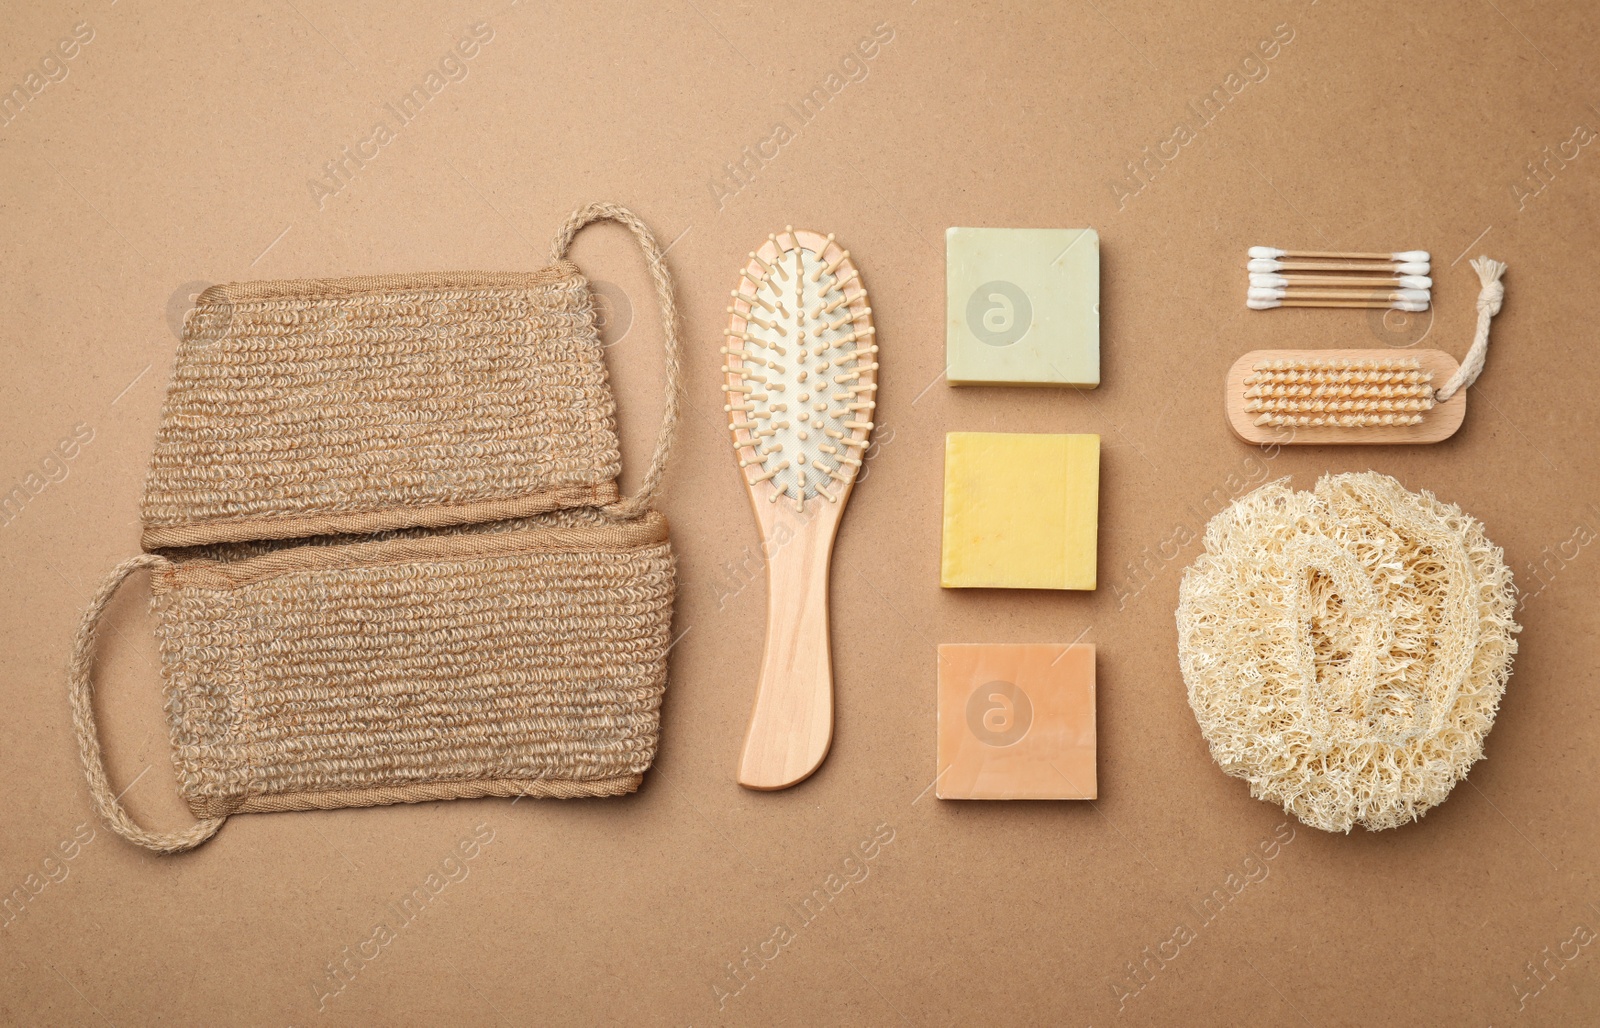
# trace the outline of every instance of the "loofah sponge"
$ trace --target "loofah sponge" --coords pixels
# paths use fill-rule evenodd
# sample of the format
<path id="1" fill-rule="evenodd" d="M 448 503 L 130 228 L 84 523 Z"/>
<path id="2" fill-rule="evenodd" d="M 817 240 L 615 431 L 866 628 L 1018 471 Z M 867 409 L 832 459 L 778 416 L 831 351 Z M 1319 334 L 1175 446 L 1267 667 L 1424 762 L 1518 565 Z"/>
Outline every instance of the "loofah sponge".
<path id="1" fill-rule="evenodd" d="M 1177 613 L 1180 664 L 1191 704 L 1214 758 L 1226 773 L 1248 780 L 1253 796 L 1281 804 L 1307 825 L 1328 831 L 1381 830 L 1414 820 L 1443 799 L 1481 755 L 1516 653 L 1515 590 L 1510 571 L 1478 521 L 1427 493 L 1413 494 L 1390 476 L 1372 472 L 1322 477 L 1312 492 L 1295 491 L 1285 479 L 1262 486 L 1211 519 L 1205 534 L 1205 551 L 1184 574 Z"/>

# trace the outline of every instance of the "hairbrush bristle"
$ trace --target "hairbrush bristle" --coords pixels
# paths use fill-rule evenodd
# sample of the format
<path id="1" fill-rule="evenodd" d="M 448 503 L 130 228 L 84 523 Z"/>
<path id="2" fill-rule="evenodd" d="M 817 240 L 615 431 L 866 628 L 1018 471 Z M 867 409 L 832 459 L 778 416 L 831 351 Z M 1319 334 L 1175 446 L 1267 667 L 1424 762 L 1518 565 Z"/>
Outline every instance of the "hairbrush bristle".
<path id="1" fill-rule="evenodd" d="M 846 251 L 836 246 L 832 235 L 821 237 L 786 226 L 783 232 L 770 234 L 760 252 L 751 252 L 733 296 L 723 369 L 734 448 L 752 486 L 770 482 L 767 500 L 789 499 L 800 512 L 811 496 L 836 503 L 861 466 L 875 407 L 877 352 L 865 291 Z"/>
<path id="2" fill-rule="evenodd" d="M 1424 414 L 1435 406 L 1432 372 L 1423 370 L 1415 357 L 1385 359 L 1351 360 L 1324 358 L 1260 361 L 1244 379 L 1246 411 L 1257 415 L 1254 422 L 1257 426 L 1354 428 L 1421 424 Z"/>

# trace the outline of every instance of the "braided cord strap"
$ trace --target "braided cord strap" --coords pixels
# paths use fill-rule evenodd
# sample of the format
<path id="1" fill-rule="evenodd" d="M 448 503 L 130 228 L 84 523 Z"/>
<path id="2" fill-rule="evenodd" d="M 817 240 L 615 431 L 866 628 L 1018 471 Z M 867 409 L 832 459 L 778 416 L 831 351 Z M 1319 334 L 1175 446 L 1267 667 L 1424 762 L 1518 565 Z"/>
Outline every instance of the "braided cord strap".
<path id="1" fill-rule="evenodd" d="M 1437 391 L 1436 400 L 1441 403 L 1448 401 L 1458 390 L 1471 386 L 1483 369 L 1489 338 L 1490 320 L 1501 311 L 1504 295 L 1504 286 L 1500 280 L 1507 268 L 1506 264 L 1481 255 L 1470 262 L 1480 278 L 1481 290 L 1476 302 L 1477 318 L 1474 340 L 1457 371 L 1446 384 Z"/>
<path id="2" fill-rule="evenodd" d="M 153 554 L 140 554 L 119 564 L 102 584 L 85 611 L 74 639 L 69 676 L 69 700 L 91 797 L 98 813 L 115 832 L 131 842 L 161 853 L 178 853 L 194 848 L 214 835 L 227 818 L 223 817 L 204 818 L 189 829 L 168 833 L 148 831 L 137 824 L 122 805 L 107 776 L 93 708 L 92 666 L 101 619 L 113 595 L 130 574 L 143 569 L 159 570 L 172 566 L 166 558 Z"/>
<path id="3" fill-rule="evenodd" d="M 662 480 L 678 415 L 680 396 L 680 350 L 677 313 L 672 279 L 664 259 L 664 254 L 649 227 L 626 207 L 609 203 L 591 203 L 575 210 L 556 233 L 552 246 L 552 260 L 563 260 L 573 237 L 583 227 L 594 221 L 609 220 L 622 224 L 631 231 L 643 252 L 655 287 L 663 323 L 665 354 L 666 395 L 662 423 L 649 468 L 637 494 L 603 507 L 607 512 L 626 518 L 636 517 L 650 508 Z"/>

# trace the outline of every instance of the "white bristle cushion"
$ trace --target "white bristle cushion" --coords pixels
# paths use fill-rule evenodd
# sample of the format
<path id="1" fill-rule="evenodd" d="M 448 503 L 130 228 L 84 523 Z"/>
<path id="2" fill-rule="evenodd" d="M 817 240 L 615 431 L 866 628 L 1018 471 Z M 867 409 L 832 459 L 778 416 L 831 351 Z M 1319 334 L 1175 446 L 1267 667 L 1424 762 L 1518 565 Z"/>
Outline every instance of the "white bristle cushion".
<path id="1" fill-rule="evenodd" d="M 753 304 L 743 330 L 750 338 L 730 347 L 727 371 L 752 392 L 739 396 L 755 406 L 754 412 L 730 412 L 733 423 L 746 420 L 756 423 L 757 448 L 737 447 L 742 459 L 766 457 L 756 470 L 762 473 L 787 465 L 769 480 L 775 496 L 799 503 L 823 493 L 832 494 L 843 481 L 853 480 L 864 450 L 866 433 L 845 423 L 871 424 L 875 400 L 875 341 L 867 330 L 869 309 L 858 276 L 840 284 L 844 268 L 827 273 L 828 262 L 810 249 L 791 245 L 772 262 L 773 271 L 746 276 L 738 292 L 756 295 L 777 310 Z M 838 302 L 833 312 L 819 311 Z"/>

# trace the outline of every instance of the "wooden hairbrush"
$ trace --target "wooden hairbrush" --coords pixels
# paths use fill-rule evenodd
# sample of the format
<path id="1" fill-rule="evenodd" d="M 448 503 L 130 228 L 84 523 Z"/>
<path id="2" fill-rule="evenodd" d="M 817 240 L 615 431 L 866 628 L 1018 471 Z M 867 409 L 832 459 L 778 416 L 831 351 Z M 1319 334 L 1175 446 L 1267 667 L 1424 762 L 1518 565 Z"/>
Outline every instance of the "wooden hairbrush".
<path id="1" fill-rule="evenodd" d="M 732 440 L 758 522 L 767 569 L 768 611 L 765 649 L 756 697 L 736 779 L 745 788 L 779 790 L 802 781 L 820 766 L 831 744 L 833 721 L 827 578 L 837 528 L 864 457 L 875 407 L 877 351 L 866 294 L 857 269 L 832 236 L 786 227 L 749 255 L 733 294 L 723 372 Z"/>

